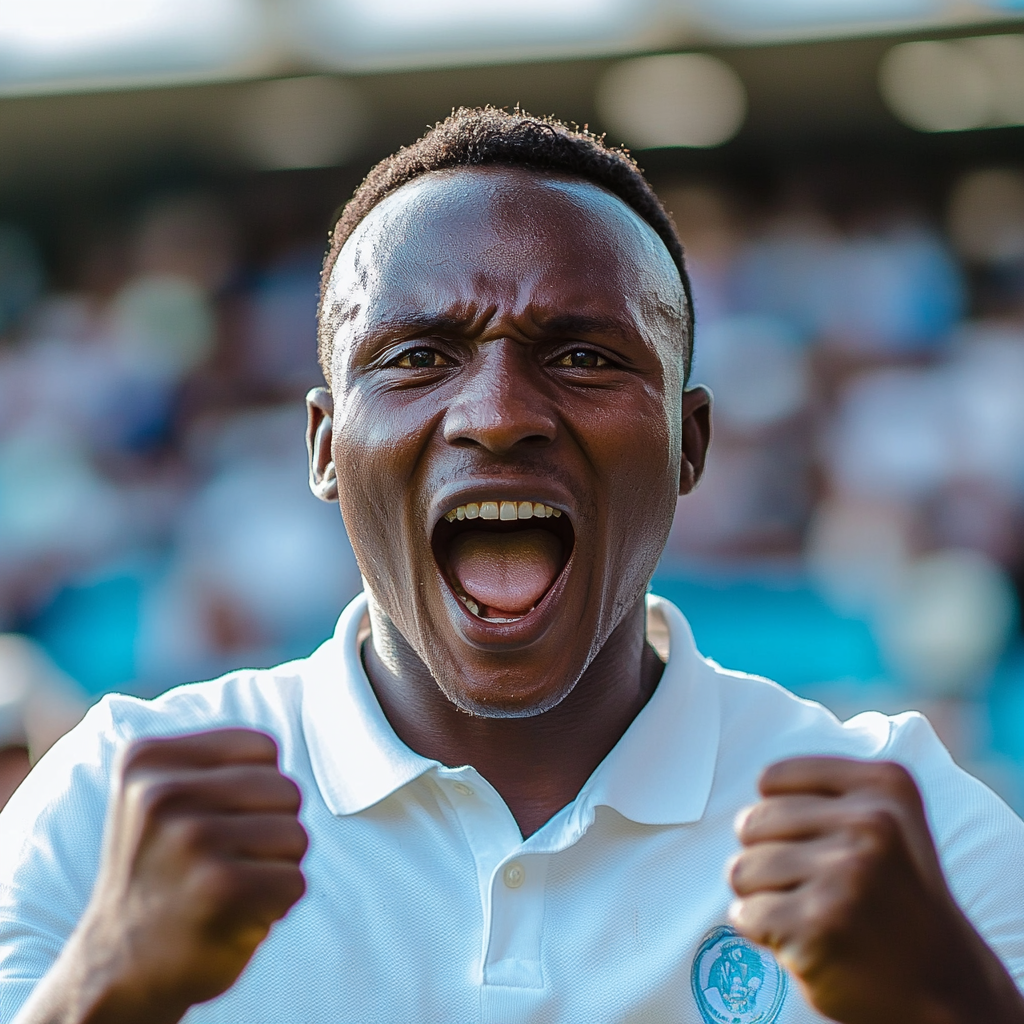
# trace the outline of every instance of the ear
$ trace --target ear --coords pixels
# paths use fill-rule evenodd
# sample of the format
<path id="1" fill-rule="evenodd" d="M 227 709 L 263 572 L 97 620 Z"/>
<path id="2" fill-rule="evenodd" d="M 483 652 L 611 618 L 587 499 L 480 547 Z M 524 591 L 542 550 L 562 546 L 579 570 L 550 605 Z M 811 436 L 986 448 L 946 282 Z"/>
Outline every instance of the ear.
<path id="1" fill-rule="evenodd" d="M 309 486 L 314 495 L 324 501 L 334 503 L 338 501 L 338 482 L 332 454 L 332 432 L 333 398 L 329 390 L 321 386 L 311 390 L 306 397 L 308 417 L 306 439 L 309 462 Z"/>
<path id="2" fill-rule="evenodd" d="M 682 454 L 679 490 L 680 495 L 688 494 L 697 484 L 703 472 L 711 436 L 711 414 L 712 396 L 710 390 L 704 386 L 698 386 L 684 391 L 682 406 Z"/>

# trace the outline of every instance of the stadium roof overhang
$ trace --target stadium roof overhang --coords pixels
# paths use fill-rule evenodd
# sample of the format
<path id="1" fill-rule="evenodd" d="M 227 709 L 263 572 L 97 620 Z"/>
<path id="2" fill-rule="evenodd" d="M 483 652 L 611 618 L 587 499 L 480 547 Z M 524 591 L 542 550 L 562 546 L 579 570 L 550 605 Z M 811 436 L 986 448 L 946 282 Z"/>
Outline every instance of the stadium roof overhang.
<path id="1" fill-rule="evenodd" d="M 36 0 L 0 5 L 0 95 L 38 95 L 233 80 L 319 72 L 361 72 L 601 56 L 651 51 L 919 32 L 1024 18 L 1024 0 L 83 0 L 81 0 Z"/>

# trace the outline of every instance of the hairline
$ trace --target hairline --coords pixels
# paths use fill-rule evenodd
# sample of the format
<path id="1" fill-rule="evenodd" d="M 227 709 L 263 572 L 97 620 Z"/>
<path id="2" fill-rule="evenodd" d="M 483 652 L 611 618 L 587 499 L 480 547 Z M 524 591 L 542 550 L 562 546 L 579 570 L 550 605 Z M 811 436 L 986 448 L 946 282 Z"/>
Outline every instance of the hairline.
<path id="1" fill-rule="evenodd" d="M 614 200 L 628 211 L 657 241 L 676 274 L 683 293 L 681 324 L 682 330 L 683 386 L 688 382 L 693 338 L 693 306 L 684 271 L 680 268 L 666 242 L 654 225 L 630 203 L 604 184 L 587 175 L 562 168 L 547 168 L 514 161 L 495 160 L 480 164 L 462 163 L 433 168 L 424 168 L 381 194 L 352 228 L 340 246 L 329 246 L 322 272 L 323 280 L 317 314 L 317 328 L 318 344 L 325 326 L 337 304 L 326 305 L 332 281 L 341 255 L 371 215 L 390 199 L 409 186 L 435 175 L 453 177 L 459 173 L 481 171 L 510 171 L 529 174 L 536 178 L 578 183 L 590 186 Z M 324 367 L 328 385 L 332 386 L 329 367 Z M 334 341 L 331 337 L 329 347 L 333 357 Z"/>

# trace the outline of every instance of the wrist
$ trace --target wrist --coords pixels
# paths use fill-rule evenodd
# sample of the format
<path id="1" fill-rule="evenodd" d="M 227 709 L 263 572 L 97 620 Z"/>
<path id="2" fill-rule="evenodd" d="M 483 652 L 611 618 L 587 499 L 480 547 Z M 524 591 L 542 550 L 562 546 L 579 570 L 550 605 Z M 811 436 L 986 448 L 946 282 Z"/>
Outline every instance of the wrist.
<path id="1" fill-rule="evenodd" d="M 102 921 L 87 914 L 69 939 L 57 962 L 42 980 L 17 1019 L 16 1024 L 177 1024 L 191 1004 L 174 993 L 163 992 L 140 972 L 130 955 L 128 937 L 106 928 Z"/>
<path id="2" fill-rule="evenodd" d="M 936 994 L 921 1017 L 924 1024 L 976 1024 L 980 1019 L 989 1024 L 1024 1024 L 1024 998 L 1003 963 L 965 918 L 966 933 L 958 964 L 950 964 L 937 980 Z"/>

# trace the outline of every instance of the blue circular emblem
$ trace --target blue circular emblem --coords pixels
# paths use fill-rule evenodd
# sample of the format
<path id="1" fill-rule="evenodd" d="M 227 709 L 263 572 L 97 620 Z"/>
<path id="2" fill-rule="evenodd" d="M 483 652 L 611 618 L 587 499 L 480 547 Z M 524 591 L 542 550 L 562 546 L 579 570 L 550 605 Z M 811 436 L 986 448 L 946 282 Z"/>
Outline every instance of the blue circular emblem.
<path id="1" fill-rule="evenodd" d="M 723 926 L 715 929 L 704 938 L 693 961 L 691 976 L 694 997 L 706 1024 L 771 1024 L 777 1019 L 786 995 L 787 977 L 770 952 L 740 936 L 731 927 Z"/>

